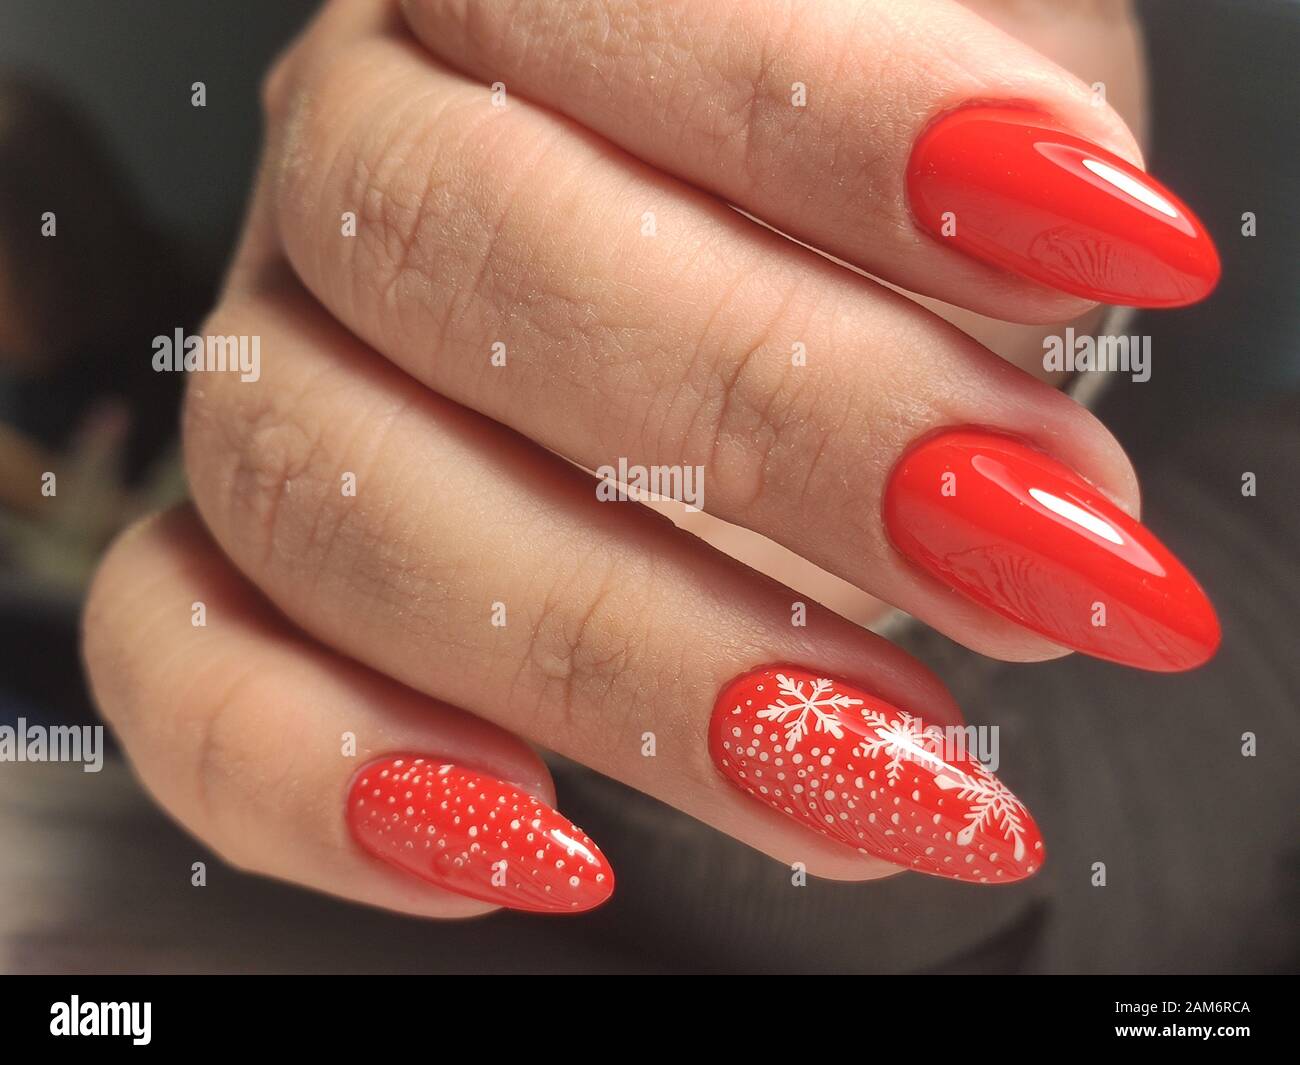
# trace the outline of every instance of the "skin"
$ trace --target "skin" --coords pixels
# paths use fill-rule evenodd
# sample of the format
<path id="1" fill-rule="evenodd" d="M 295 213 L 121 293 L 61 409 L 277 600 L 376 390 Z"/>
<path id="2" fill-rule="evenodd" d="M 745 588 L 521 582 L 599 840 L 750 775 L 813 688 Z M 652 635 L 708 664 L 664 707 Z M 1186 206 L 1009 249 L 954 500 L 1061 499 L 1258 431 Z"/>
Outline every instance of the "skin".
<path id="1" fill-rule="evenodd" d="M 914 230 L 901 197 L 902 164 L 925 116 L 961 100 L 1007 94 L 1042 102 L 1083 134 L 1138 162 L 1137 141 L 1118 113 L 1051 61 L 956 3 L 667 4 L 642 0 L 484 2 L 333 0 L 265 80 L 268 143 L 241 246 L 206 332 L 262 337 L 262 380 L 196 374 L 188 396 L 183 433 L 195 506 L 136 527 L 109 552 L 86 607 L 85 655 L 96 694 L 147 787 L 177 818 L 236 865 L 370 903 L 438 917 L 486 910 L 378 865 L 347 839 L 341 800 L 351 774 L 370 757 L 399 749 L 437 755 L 496 774 L 553 801 L 546 770 L 524 740 L 549 747 L 656 796 L 783 861 L 831 878 L 872 879 L 898 870 L 814 836 L 729 787 L 708 761 L 704 734 L 715 693 L 743 669 L 792 660 L 847 677 L 938 724 L 960 715 L 936 677 L 886 641 L 810 602 L 806 628 L 790 625 L 792 594 L 640 507 L 599 504 L 584 467 L 618 461 L 706 465 L 708 514 L 767 537 L 857 589 L 904 609 L 978 651 L 1019 662 L 1056 656 L 1060 650 L 954 595 L 904 564 L 887 544 L 877 515 L 886 475 L 907 443 L 935 427 L 969 422 L 998 426 L 1040 442 L 1136 513 L 1136 477 L 1118 444 L 1088 412 L 1012 364 L 1036 362 L 1047 323 L 1087 318 L 1096 308 L 966 260 Z M 981 5 L 996 23 L 1106 80 L 1111 100 L 1138 107 L 1136 38 L 1122 4 L 1059 5 L 1069 33 L 1032 5 Z M 963 307 L 952 324 L 910 299 L 755 224 L 722 201 L 728 199 L 890 284 Z M 784 95 L 801 75 L 824 99 L 796 120 Z M 484 81 L 510 85 L 508 108 L 491 107 Z M 508 343 L 507 369 L 489 365 L 494 339 Z M 185 624 L 195 600 L 207 603 L 207 627 Z M 809 365 L 793 369 L 785 353 L 804 342 Z M 357 735 L 357 758 L 339 756 L 342 733 Z M 339 235 L 343 212 L 357 212 L 357 236 Z M 641 756 L 643 732 L 656 733 L 658 757 Z M 507 625 L 489 623 L 496 601 L 507 603 Z M 339 491 L 343 472 L 356 474 L 356 496 Z M 646 210 L 657 216 L 653 239 L 640 232 Z"/>

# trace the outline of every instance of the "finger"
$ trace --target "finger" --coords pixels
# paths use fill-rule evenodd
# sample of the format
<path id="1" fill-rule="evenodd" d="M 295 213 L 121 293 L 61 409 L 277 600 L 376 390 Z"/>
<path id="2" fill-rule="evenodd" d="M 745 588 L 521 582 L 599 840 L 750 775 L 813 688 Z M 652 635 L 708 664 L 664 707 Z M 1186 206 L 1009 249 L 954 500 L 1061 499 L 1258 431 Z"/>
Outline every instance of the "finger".
<path id="1" fill-rule="evenodd" d="M 1127 549 L 1129 531 L 1104 540 L 1042 506 L 1031 523 L 1015 521 L 1015 492 L 997 528 L 958 512 L 963 538 L 943 546 L 982 566 L 959 573 L 910 536 L 906 555 L 880 516 L 893 471 L 914 441 L 942 430 L 978 425 L 1026 440 L 1106 491 L 1081 487 L 1082 505 L 1113 526 L 1130 520 L 1109 499 L 1136 510 L 1135 476 L 1118 444 L 1092 416 L 1066 397 L 1008 365 L 937 317 L 740 218 L 735 212 L 608 149 L 525 102 L 500 116 L 478 90 L 399 43 L 380 36 L 352 42 L 328 64 L 309 56 L 297 73 L 311 106 L 278 119 L 293 132 L 275 194 L 278 229 L 297 272 L 334 315 L 418 379 L 593 470 L 629 466 L 702 470 L 708 490 L 695 502 L 731 523 L 745 525 L 981 652 L 1013 660 L 1048 658 L 1067 646 L 1147 668 L 1188 668 L 1210 653 L 1209 625 L 1181 632 L 1180 603 L 1204 597 L 1180 566 L 1161 573 L 1133 562 L 1150 554 Z M 1135 620 L 1097 625 L 1095 603 Z M 359 213 L 355 236 L 342 234 L 337 223 L 352 207 Z M 641 229 L 640 204 L 658 204 L 650 233 Z M 930 525 L 937 511 L 918 507 L 906 513 Z M 968 496 L 948 494 L 939 502 L 959 510 Z"/>
<path id="2" fill-rule="evenodd" d="M 893 809 L 864 764 L 852 769 L 851 740 L 831 752 L 820 741 L 855 734 L 865 719 L 854 714 L 808 730 L 806 747 L 769 758 L 791 758 L 790 774 L 824 773 L 836 794 L 842 776 L 861 792 L 848 839 L 794 823 L 801 808 L 767 810 L 745 799 L 711 764 L 705 740 L 710 708 L 736 676 L 771 662 L 803 663 L 817 673 L 777 670 L 795 683 L 843 677 L 838 693 L 899 723 L 903 706 L 933 722 L 957 722 L 950 698 L 931 674 L 888 643 L 814 606 L 792 603 L 790 595 L 638 508 L 598 502 L 589 479 L 559 459 L 430 392 L 366 351 L 307 300 L 280 292 L 223 307 L 212 328 L 235 333 L 257 330 L 268 353 L 258 383 L 216 374 L 192 382 L 185 418 L 186 461 L 199 510 L 228 555 L 290 618 L 337 649 L 422 692 L 450 701 L 670 803 L 740 839 L 819 875 L 858 879 L 875 876 L 929 857 L 887 842 Z M 943 816 L 961 808 L 930 776 L 897 799 L 935 835 L 960 833 Z M 1005 875 L 1028 875 L 1033 852 Z"/>
<path id="3" fill-rule="evenodd" d="M 95 580 L 86 611 L 84 653 L 95 696 L 147 788 L 173 816 L 233 865 L 356 900 L 424 916 L 461 917 L 487 912 L 496 905 L 568 912 L 606 899 L 614 881 L 604 867 L 575 887 L 568 883 L 576 868 L 557 878 L 532 860 L 536 849 L 560 852 L 556 844 L 538 840 L 504 853 L 514 862 L 493 884 L 491 864 L 502 854 L 483 850 L 506 818 L 460 828 L 426 796 L 442 764 L 435 797 L 468 781 L 510 797 L 502 811 L 518 807 L 573 837 L 573 825 L 556 821 L 550 777 L 534 753 L 512 736 L 449 706 L 440 704 L 320 648 L 294 631 L 251 590 L 185 508 L 151 520 L 124 535 L 108 553 Z M 471 823 L 474 795 L 466 812 L 458 791 L 449 798 Z M 421 781 L 420 757 L 427 759 L 430 781 Z M 345 800 L 356 838 L 345 828 Z M 418 753 L 393 760 L 390 751 Z"/>
<path id="4" fill-rule="evenodd" d="M 1005 320 L 1062 321 L 1079 314 L 1086 300 L 1149 306 L 1181 305 L 1203 298 L 1218 279 L 1218 262 L 1212 243 L 1190 210 L 1143 172 L 1136 142 L 1115 111 L 1077 78 L 952 0 L 863 0 L 850 4 L 750 0 L 737 6 L 643 0 L 479 0 L 407 0 L 403 7 L 418 37 L 442 60 L 488 83 L 562 112 L 645 160 L 741 206 L 776 227 L 902 287 Z"/>

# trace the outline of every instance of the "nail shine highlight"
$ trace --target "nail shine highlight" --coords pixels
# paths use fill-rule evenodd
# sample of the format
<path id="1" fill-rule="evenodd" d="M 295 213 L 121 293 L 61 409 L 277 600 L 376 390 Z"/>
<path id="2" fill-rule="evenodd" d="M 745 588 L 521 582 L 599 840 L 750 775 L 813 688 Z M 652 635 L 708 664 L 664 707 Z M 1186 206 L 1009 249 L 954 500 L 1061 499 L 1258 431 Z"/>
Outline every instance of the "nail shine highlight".
<path id="1" fill-rule="evenodd" d="M 1070 468 L 1010 436 L 971 428 L 943 432 L 922 440 L 903 456 L 888 479 L 882 517 L 888 536 L 902 554 L 955 591 L 1063 646 L 1125 665 L 1161 672 L 1183 671 L 1201 665 L 1214 655 L 1220 640 L 1219 623 L 1209 600 L 1186 568 L 1145 526 L 1126 514 Z"/>
<path id="2" fill-rule="evenodd" d="M 1148 307 L 1176 307 L 1203 300 L 1216 286 L 1221 271 L 1217 251 L 1202 223 L 1185 204 L 1146 173 L 1116 155 L 1055 125 L 1050 118 L 1029 109 L 1004 106 L 969 106 L 952 111 L 930 124 L 913 146 L 906 177 L 910 209 L 920 225 L 960 252 L 1057 289 L 1100 302 Z"/>

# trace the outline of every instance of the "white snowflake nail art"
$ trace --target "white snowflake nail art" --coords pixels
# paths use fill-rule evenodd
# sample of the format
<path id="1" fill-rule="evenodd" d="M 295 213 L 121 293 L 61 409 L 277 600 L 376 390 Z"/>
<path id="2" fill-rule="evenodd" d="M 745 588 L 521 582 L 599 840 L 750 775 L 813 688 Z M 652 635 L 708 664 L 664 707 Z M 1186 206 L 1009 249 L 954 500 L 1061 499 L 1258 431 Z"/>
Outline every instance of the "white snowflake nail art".
<path id="1" fill-rule="evenodd" d="M 739 678 L 722 693 L 711 724 L 711 751 L 722 772 L 741 789 L 782 812 L 855 849 L 924 872 L 983 883 L 1010 882 L 1036 872 L 1044 857 L 1040 834 L 1024 806 L 988 768 L 964 750 L 949 752 L 947 732 L 848 684 L 792 667 L 771 667 Z"/>

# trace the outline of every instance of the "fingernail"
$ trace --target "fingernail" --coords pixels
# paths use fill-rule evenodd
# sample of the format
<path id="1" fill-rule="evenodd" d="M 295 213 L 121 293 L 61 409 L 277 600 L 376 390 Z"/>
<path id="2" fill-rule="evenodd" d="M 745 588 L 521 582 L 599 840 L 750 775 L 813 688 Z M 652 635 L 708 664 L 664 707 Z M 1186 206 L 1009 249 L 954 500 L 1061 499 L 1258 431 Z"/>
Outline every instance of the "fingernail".
<path id="1" fill-rule="evenodd" d="M 371 762 L 357 773 L 348 793 L 347 822 L 354 837 L 365 851 L 415 876 L 450 891 L 504 907 L 535 912 L 578 912 L 600 905 L 612 895 L 614 880 L 608 861 L 581 830 L 537 798 L 487 774 L 422 757 L 402 755 Z"/>
<path id="2" fill-rule="evenodd" d="M 1051 120 L 1028 109 L 980 106 L 957 109 L 931 124 L 916 141 L 908 164 L 907 187 L 912 214 L 922 226 L 959 251 L 1052 287 L 1096 301 L 1148 307 L 1180 306 L 1201 300 L 1213 290 L 1221 272 L 1217 251 L 1200 221 L 1176 196 L 1138 168 L 1095 144 L 1055 127 Z"/>
<path id="3" fill-rule="evenodd" d="M 723 774 L 741 790 L 828 837 L 870 855 L 922 872 L 978 883 L 1007 883 L 1029 876 L 1041 866 L 1044 854 L 1041 836 L 1026 808 L 994 775 L 937 725 L 930 725 L 853 685 L 792 666 L 772 666 L 748 673 L 729 684 L 718 697 L 710 727 L 710 753 Z"/>
<path id="4" fill-rule="evenodd" d="M 954 590 L 1063 646 L 1129 666 L 1163 672 L 1188 670 L 1206 662 L 1216 651 L 1221 636 L 1215 612 L 1194 578 L 1145 526 L 1124 513 L 1069 467 L 1010 437 L 975 429 L 960 429 L 929 437 L 906 453 L 894 469 L 886 489 L 883 509 L 886 532 L 900 552 Z"/>

